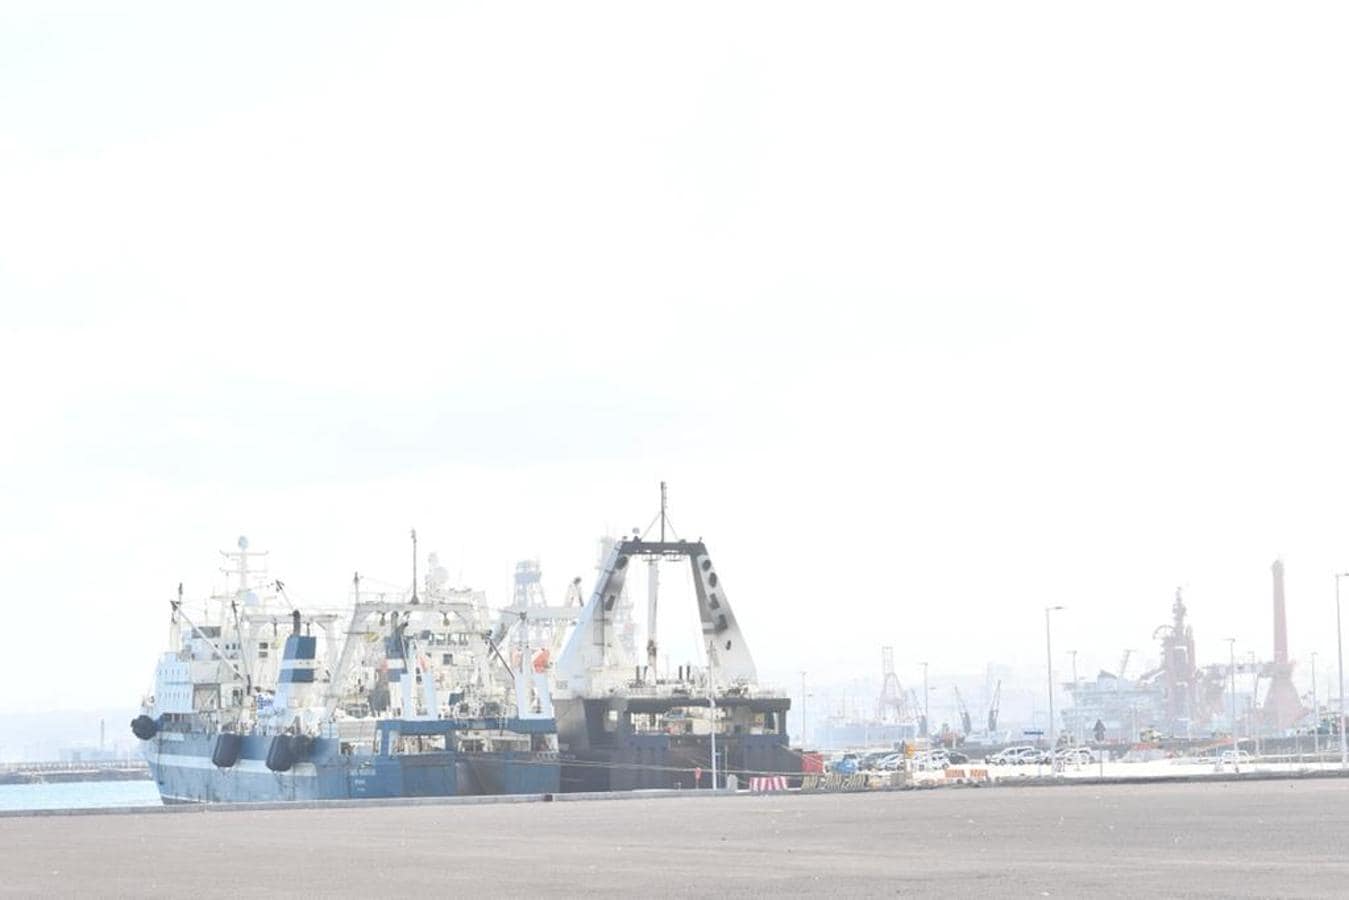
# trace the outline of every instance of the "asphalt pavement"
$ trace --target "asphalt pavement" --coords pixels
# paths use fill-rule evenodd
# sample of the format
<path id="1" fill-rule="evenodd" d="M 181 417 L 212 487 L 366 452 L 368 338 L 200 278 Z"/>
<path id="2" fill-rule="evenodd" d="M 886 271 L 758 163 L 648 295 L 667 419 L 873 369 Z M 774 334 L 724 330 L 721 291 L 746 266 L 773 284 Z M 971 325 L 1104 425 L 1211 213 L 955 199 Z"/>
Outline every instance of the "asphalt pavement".
<path id="1" fill-rule="evenodd" d="M 283 894 L 374 897 L 417 891 L 449 896 L 820 895 L 1219 897 L 1343 896 L 1349 886 L 1345 837 L 1349 832 L 1349 779 L 1290 781 L 960 788 L 866 794 L 661 798 L 488 805 L 209 811 L 178 814 L 137 813 L 0 819 L 0 893 L 214 897 Z"/>

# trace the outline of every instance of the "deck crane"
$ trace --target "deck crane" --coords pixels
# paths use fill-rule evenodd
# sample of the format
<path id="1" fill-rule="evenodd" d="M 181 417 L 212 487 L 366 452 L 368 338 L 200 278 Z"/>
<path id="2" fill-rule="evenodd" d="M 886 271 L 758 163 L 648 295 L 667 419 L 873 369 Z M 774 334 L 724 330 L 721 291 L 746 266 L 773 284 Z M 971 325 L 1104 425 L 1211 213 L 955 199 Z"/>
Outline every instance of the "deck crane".
<path id="1" fill-rule="evenodd" d="M 972 725 L 971 716 L 967 707 L 960 693 L 958 686 L 953 686 L 954 691 L 960 715 L 962 734 L 968 737 L 972 730 Z"/>
<path id="2" fill-rule="evenodd" d="M 999 679 L 993 693 L 989 708 L 987 721 L 989 734 L 991 734 L 997 731 L 997 726 L 999 711 L 1000 701 L 1001 679 Z"/>

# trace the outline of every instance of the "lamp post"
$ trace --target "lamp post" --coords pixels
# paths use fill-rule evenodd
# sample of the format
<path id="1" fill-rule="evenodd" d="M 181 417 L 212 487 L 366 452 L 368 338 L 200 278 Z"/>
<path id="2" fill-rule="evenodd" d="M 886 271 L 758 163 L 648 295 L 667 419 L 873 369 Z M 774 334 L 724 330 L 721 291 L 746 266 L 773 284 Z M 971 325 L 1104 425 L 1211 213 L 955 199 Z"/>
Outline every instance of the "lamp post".
<path id="1" fill-rule="evenodd" d="M 1055 746 L 1054 693 L 1052 669 L 1052 653 L 1050 623 L 1050 612 L 1065 609 L 1060 605 L 1045 607 L 1046 642 L 1047 662 L 1047 676 L 1049 707 L 1049 721 L 1048 734 L 1049 748 L 1052 753 Z"/>
<path id="2" fill-rule="evenodd" d="M 717 749 L 716 745 L 717 729 L 717 710 L 714 689 L 710 689 L 708 694 L 711 714 L 710 742 L 711 760 L 711 788 L 714 793 L 717 789 L 718 775 Z"/>
<path id="3" fill-rule="evenodd" d="M 927 661 L 921 663 L 923 670 L 923 710 L 923 738 L 929 737 L 930 733 L 929 702 L 928 677 L 928 671 L 929 665 Z"/>
<path id="4" fill-rule="evenodd" d="M 1228 638 L 1230 664 L 1229 662 L 1232 742 L 1233 760 L 1234 766 L 1238 764 L 1239 757 L 1237 752 L 1239 749 L 1237 733 L 1236 678 L 1235 653 L 1234 649 L 1235 643 L 1235 638 Z"/>
<path id="5" fill-rule="evenodd" d="M 1313 725 L 1314 754 L 1319 755 L 1319 726 L 1320 722 L 1316 678 L 1317 654 L 1314 650 L 1311 654 L 1311 675 L 1312 697 Z"/>
<path id="6" fill-rule="evenodd" d="M 1252 673 L 1252 694 L 1248 709 L 1248 731 L 1252 739 L 1254 755 L 1260 756 L 1260 733 L 1258 729 L 1257 704 L 1258 683 L 1259 679 L 1258 664 L 1255 652 L 1250 650 L 1249 656 Z"/>
<path id="7" fill-rule="evenodd" d="M 1346 721 L 1345 712 L 1343 657 L 1343 649 L 1341 619 L 1340 588 L 1340 579 L 1349 575 L 1349 573 L 1336 573 L 1335 578 L 1338 671 L 1339 705 L 1338 727 L 1342 769 L 1349 768 L 1349 748 L 1346 744 L 1345 725 Z"/>
<path id="8" fill-rule="evenodd" d="M 1078 679 L 1076 662 L 1078 651 L 1075 649 L 1069 651 L 1071 657 L 1072 691 L 1076 692 Z M 1083 737 L 1078 729 L 1074 729 L 1072 739 L 1074 743 L 1081 743 Z M 1074 722 L 1081 724 L 1080 717 L 1074 715 Z M 1075 700 L 1075 692 L 1073 695 Z"/>
<path id="9" fill-rule="evenodd" d="M 801 682 L 801 707 L 802 729 L 801 741 L 802 749 L 805 749 L 807 744 L 807 729 L 806 706 L 807 693 L 806 690 L 806 673 L 804 670 L 800 672 Z"/>

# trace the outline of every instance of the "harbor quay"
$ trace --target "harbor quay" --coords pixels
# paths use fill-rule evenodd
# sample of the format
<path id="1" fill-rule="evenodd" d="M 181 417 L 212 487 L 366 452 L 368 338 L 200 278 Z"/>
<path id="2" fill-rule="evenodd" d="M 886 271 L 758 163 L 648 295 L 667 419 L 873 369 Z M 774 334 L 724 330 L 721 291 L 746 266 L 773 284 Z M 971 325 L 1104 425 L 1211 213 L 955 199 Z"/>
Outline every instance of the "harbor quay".
<path id="1" fill-rule="evenodd" d="M 1342 838 L 1349 826 L 1349 779 L 1083 785 L 1046 788 L 1002 787 L 846 794 L 697 795 L 572 801 L 404 804 L 394 802 L 256 809 L 227 805 L 172 811 L 0 817 L 0 894 L 258 896 L 282 891 L 307 895 L 380 896 L 411 889 L 498 895 L 775 895 L 780 894 L 1002 896 L 1336 896 L 1349 879 Z"/>

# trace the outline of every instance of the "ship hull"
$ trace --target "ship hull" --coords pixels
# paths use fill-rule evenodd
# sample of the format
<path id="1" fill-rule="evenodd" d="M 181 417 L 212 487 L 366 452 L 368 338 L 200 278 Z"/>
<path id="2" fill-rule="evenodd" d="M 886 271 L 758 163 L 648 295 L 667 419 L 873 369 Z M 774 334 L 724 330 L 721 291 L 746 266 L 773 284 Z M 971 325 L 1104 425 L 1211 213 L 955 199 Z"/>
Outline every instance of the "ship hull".
<path id="1" fill-rule="evenodd" d="M 212 759 L 217 736 L 203 733 L 168 732 L 160 734 L 142 744 L 143 755 L 165 803 L 305 801 L 374 798 L 470 796 L 488 794 L 551 793 L 560 790 L 560 768 L 555 754 L 522 752 L 463 753 L 447 751 L 393 755 L 354 755 L 341 753 L 338 740 L 316 738 L 303 760 L 296 761 L 284 773 L 271 770 L 266 761 L 273 738 L 265 735 L 244 735 L 237 759 L 229 766 L 217 766 Z"/>
<path id="2" fill-rule="evenodd" d="M 712 768 L 710 744 L 706 737 L 698 740 L 657 736 L 633 737 L 619 746 L 593 748 L 563 755 L 560 790 L 567 792 L 625 791 L 655 789 L 685 789 L 710 786 Z M 801 771 L 800 755 L 791 750 L 786 740 L 767 737 L 719 739 L 717 751 L 718 786 L 725 786 L 727 775 L 735 775 L 743 786 L 752 776 L 766 774 L 797 776 Z"/>
<path id="3" fill-rule="evenodd" d="M 556 700 L 560 746 L 564 749 L 560 786 L 563 792 L 621 791 L 705 787 L 710 786 L 712 766 L 710 735 L 703 734 L 634 732 L 628 724 L 628 712 L 635 708 L 661 709 L 688 701 L 671 698 L 647 701 L 609 698 Z M 798 775 L 801 771 L 801 756 L 790 748 L 788 735 L 781 733 L 718 734 L 716 743 L 719 786 L 724 786 L 726 776 L 734 775 L 743 782 L 755 775 Z M 725 697 L 719 704 L 740 703 L 784 714 L 790 702 L 783 697 L 739 702 Z M 612 715 L 621 725 L 605 727 Z"/>

